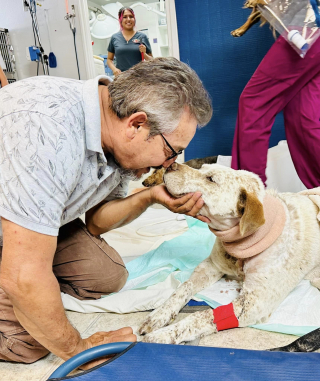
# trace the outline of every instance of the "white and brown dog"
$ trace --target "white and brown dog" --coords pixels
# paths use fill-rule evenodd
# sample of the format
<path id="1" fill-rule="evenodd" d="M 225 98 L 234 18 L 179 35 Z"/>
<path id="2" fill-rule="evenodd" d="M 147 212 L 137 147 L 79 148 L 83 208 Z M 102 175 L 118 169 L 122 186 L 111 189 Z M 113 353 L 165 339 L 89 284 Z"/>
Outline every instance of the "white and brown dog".
<path id="1" fill-rule="evenodd" d="M 217 237 L 210 256 L 197 267 L 189 280 L 182 284 L 172 296 L 161 306 L 152 312 L 141 325 L 139 333 L 145 336 L 143 340 L 149 342 L 176 344 L 214 333 L 220 330 L 236 327 L 244 327 L 265 322 L 280 304 L 302 279 L 309 279 L 316 287 L 320 288 L 320 187 L 313 191 L 319 195 L 310 196 L 302 194 L 284 193 L 278 194 L 274 191 L 265 191 L 263 184 L 257 175 L 246 171 L 236 171 L 216 164 L 203 166 L 199 171 L 184 165 L 174 163 L 164 175 L 164 181 L 169 192 L 178 198 L 186 193 L 200 191 L 205 203 L 200 213 L 210 219 L 209 227 Z M 238 278 L 243 284 L 239 296 L 229 305 L 197 312 L 175 324 L 167 326 L 177 315 L 182 307 L 198 292 L 216 282 L 224 275 Z"/>

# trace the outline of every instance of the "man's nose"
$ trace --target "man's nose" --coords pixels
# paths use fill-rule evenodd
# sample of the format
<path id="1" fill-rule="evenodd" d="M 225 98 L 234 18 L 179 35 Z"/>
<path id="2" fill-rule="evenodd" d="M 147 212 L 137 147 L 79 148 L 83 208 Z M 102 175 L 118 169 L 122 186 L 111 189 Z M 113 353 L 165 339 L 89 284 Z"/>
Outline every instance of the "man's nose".
<path id="1" fill-rule="evenodd" d="M 163 167 L 166 168 L 167 168 L 171 165 L 176 161 L 177 157 L 175 157 L 169 160 L 167 160 L 163 163 Z"/>

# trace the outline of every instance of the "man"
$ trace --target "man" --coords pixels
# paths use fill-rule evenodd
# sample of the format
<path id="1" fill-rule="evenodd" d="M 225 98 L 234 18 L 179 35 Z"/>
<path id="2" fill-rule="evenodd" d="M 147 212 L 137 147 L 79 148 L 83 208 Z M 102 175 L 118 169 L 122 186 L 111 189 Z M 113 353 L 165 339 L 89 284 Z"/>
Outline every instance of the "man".
<path id="1" fill-rule="evenodd" d="M 89 299 L 120 290 L 126 282 L 127 272 L 121 257 L 98 235 L 129 223 L 154 203 L 160 203 L 175 212 L 196 216 L 203 204 L 200 193 L 190 194 L 176 200 L 168 194 L 162 185 L 125 198 L 129 177 L 138 177 L 148 172 L 151 166 L 170 166 L 195 135 L 197 125 L 205 125 L 211 118 L 212 110 L 209 98 L 196 74 L 186 65 L 173 58 L 160 58 L 141 63 L 120 75 L 111 84 L 104 76 L 85 82 L 59 78 L 37 77 L 21 81 L 0 91 L 0 210 L 3 234 L 3 243 L 0 279 L 0 360 L 30 363 L 44 356 L 50 351 L 65 360 L 88 348 L 114 341 L 135 341 L 136 337 L 128 327 L 114 332 L 99 332 L 83 340 L 66 318 L 61 299 L 60 290 L 80 299 Z M 77 218 L 86 211 L 86 226 Z"/>
<path id="2" fill-rule="evenodd" d="M 0 88 L 5 86 L 9 84 L 9 83 L 5 75 L 5 74 L 2 69 L 0 65 Z M 0 58 L 2 58 L 1 56 Z"/>

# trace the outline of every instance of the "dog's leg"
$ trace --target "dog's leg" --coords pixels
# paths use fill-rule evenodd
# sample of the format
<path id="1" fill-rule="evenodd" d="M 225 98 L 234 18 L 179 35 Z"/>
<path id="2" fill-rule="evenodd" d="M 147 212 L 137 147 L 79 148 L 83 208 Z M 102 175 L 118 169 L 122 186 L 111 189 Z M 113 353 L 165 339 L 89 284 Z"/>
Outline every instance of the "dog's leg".
<path id="1" fill-rule="evenodd" d="M 312 285 L 320 290 L 320 278 L 315 278 L 311 280 L 311 283 Z"/>
<path id="2" fill-rule="evenodd" d="M 258 5 L 265 5 L 268 3 L 264 0 L 247 0 L 244 5 L 244 8 L 253 8 L 257 6 Z"/>
<path id="3" fill-rule="evenodd" d="M 192 314 L 179 322 L 163 328 L 149 334 L 145 336 L 144 341 L 149 342 L 178 344 L 185 341 L 189 341 L 202 336 L 216 332 L 220 330 L 236 327 L 244 327 L 265 322 L 279 305 L 296 285 L 301 281 L 298 271 L 296 275 L 292 273 L 286 275 L 283 270 L 275 271 L 272 275 L 270 270 L 266 267 L 260 272 L 246 273 L 242 289 L 239 296 L 229 305 L 219 307 L 219 316 L 217 308 L 214 310 L 210 309 Z M 218 320 L 217 325 L 213 322 Z"/>
<path id="4" fill-rule="evenodd" d="M 150 333 L 145 336 L 143 341 L 148 342 L 170 344 L 180 344 L 181 342 L 190 341 L 200 337 L 214 333 L 222 329 L 228 329 L 219 327 L 214 322 L 215 314 L 215 310 L 209 309 L 208 310 L 197 312 L 191 315 L 177 323 Z M 227 317 L 231 317 L 236 324 L 227 328 L 237 327 L 246 327 L 246 326 L 259 323 L 263 320 L 262 317 L 269 316 L 273 311 L 270 301 L 265 299 L 265 293 L 268 291 L 264 289 L 262 293 L 253 291 L 249 292 L 245 289 L 241 291 L 240 296 L 234 300 L 231 305 L 218 307 L 221 309 L 228 309 Z"/>
<path id="5" fill-rule="evenodd" d="M 143 340 L 145 342 L 157 343 L 172 344 L 178 344 L 182 342 L 191 341 L 197 338 L 205 336 L 217 332 L 216 326 L 213 322 L 213 313 L 211 308 L 191 314 L 186 318 L 175 324 L 160 329 L 145 336 Z"/>
<path id="6" fill-rule="evenodd" d="M 191 298 L 195 294 L 203 289 L 219 280 L 223 275 L 213 263 L 210 257 L 206 259 L 206 260 L 199 264 L 191 276 L 189 280 L 182 284 L 170 298 L 161 306 L 153 311 L 141 325 L 139 331 L 140 334 L 144 334 L 149 333 L 167 325 L 176 317 L 179 312 Z"/>
<path id="7" fill-rule="evenodd" d="M 259 22 L 261 15 L 261 13 L 256 6 L 254 7 L 253 7 L 252 11 L 246 22 L 242 26 L 235 30 L 231 31 L 231 35 L 234 37 L 240 37 L 246 33 L 252 26 L 258 22 Z"/>
<path id="8" fill-rule="evenodd" d="M 272 274 L 272 269 L 269 273 L 266 271 L 261 271 L 253 273 L 246 273 L 244 282 L 239 296 L 232 302 L 234 313 L 238 320 L 239 327 L 246 327 L 251 325 L 264 323 L 267 322 L 271 315 L 295 287 L 299 284 L 302 279 L 301 272 L 297 269 L 290 269 L 294 271 L 287 272 L 282 268 Z M 268 270 L 267 265 L 265 270 Z"/>
<path id="9" fill-rule="evenodd" d="M 320 290 L 320 265 L 316 267 L 304 278 L 311 281 L 310 282 L 312 285 Z"/>

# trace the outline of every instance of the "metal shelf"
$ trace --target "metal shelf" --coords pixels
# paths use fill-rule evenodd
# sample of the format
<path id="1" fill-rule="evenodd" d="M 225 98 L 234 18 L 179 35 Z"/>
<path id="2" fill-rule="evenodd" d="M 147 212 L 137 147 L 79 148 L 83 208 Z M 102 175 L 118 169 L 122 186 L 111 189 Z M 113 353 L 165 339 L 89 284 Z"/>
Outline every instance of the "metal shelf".
<path id="1" fill-rule="evenodd" d="M 0 28 L 0 52 L 6 66 L 7 67 L 3 68 L 4 72 L 10 74 L 14 74 L 16 73 L 15 62 L 15 57 L 13 53 L 13 47 L 10 41 L 9 33 L 8 29 L 2 28 Z"/>

